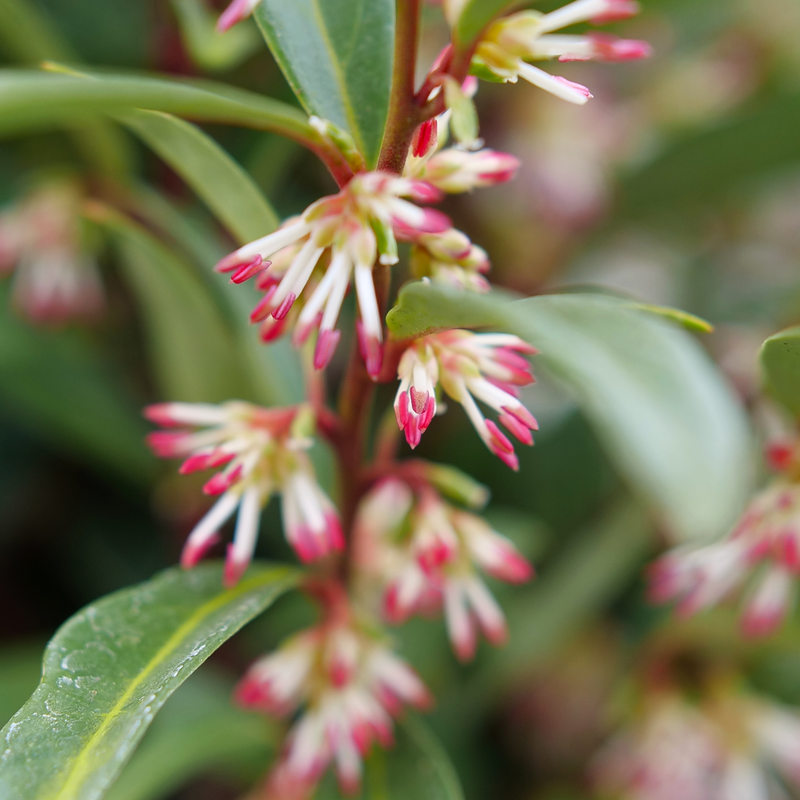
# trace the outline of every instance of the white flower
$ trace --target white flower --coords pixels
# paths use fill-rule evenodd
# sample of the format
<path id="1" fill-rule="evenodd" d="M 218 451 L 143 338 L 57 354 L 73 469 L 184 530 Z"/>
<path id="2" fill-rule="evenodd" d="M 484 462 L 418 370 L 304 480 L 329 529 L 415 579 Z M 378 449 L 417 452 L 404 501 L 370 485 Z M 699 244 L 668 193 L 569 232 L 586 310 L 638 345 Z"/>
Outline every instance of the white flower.
<path id="1" fill-rule="evenodd" d="M 519 463 L 512 444 L 493 421 L 485 419 L 476 402 L 476 398 L 498 412 L 500 422 L 517 438 L 526 445 L 534 442 L 530 431 L 538 429 L 537 422 L 517 397 L 517 387 L 528 385 L 534 381 L 526 355 L 536 354 L 536 350 L 518 337 L 508 334 L 478 334 L 463 330 L 452 330 L 416 339 L 403 353 L 398 366 L 399 386 L 394 405 L 398 424 L 411 447 L 416 447 L 436 412 L 436 387 L 440 385 L 447 395 L 462 405 L 476 430 L 489 449 L 514 470 L 518 469 Z"/>
<path id="2" fill-rule="evenodd" d="M 639 12 L 638 4 L 629 0 L 578 0 L 547 14 L 529 10 L 501 18 L 490 25 L 481 39 L 473 59 L 473 67 L 492 78 L 515 83 L 519 77 L 569 102 L 581 105 L 593 96 L 586 87 L 549 73 L 526 62 L 554 58 L 564 61 L 594 59 L 604 61 L 622 61 L 650 56 L 650 48 L 647 43 L 634 40 L 621 40 L 611 36 L 595 34 L 581 35 L 552 35 L 554 31 L 582 22 L 601 24 L 627 18 Z"/>
<path id="3" fill-rule="evenodd" d="M 335 327 L 344 297 L 353 277 L 361 316 L 362 347 L 368 372 L 374 378 L 379 374 L 382 361 L 382 322 L 372 274 L 376 259 L 386 266 L 397 262 L 396 230 L 405 235 L 442 232 L 450 229 L 449 219 L 440 212 L 415 205 L 404 198 L 426 201 L 438 198 L 438 192 L 428 184 L 379 172 L 358 173 L 339 193 L 316 201 L 298 218 L 273 233 L 240 248 L 216 265 L 219 272 L 233 272 L 232 281 L 240 282 L 266 269 L 268 291 L 251 316 L 252 321 L 283 320 L 305 288 L 324 255 L 329 254 L 330 260 L 296 320 L 295 339 L 303 342 L 314 327 L 320 328 L 313 362 L 319 370 L 330 361 L 340 337 Z M 264 260 L 276 254 L 281 261 L 280 280 L 272 280 L 271 262 Z M 285 257 L 285 248 L 292 248 L 290 260 Z"/>
<path id="4" fill-rule="evenodd" d="M 225 585 L 236 584 L 250 562 L 256 545 L 261 510 L 275 490 L 282 493 L 284 530 L 287 539 L 303 562 L 313 561 L 343 548 L 344 541 L 338 515 L 333 505 L 317 483 L 309 459 L 303 451 L 312 444 L 308 436 L 311 421 L 305 406 L 269 409 L 234 401 L 220 405 L 169 403 L 147 407 L 144 414 L 152 421 L 164 426 L 187 426 L 181 430 L 153 432 L 148 437 L 148 443 L 158 456 L 168 458 L 186 458 L 179 471 L 183 474 L 212 468 L 225 467 L 205 484 L 203 492 L 221 497 L 189 534 L 180 560 L 184 567 L 192 567 L 218 539 L 218 529 L 239 509 L 233 542 L 228 548 L 225 571 Z M 193 432 L 193 426 L 205 429 Z"/>

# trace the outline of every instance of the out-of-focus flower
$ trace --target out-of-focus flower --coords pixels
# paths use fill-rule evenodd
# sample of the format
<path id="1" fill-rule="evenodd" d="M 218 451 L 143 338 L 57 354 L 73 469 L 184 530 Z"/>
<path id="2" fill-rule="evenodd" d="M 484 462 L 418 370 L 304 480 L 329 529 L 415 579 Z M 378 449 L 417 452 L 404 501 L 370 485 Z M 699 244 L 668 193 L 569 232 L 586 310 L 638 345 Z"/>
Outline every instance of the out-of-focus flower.
<path id="1" fill-rule="evenodd" d="M 398 424 L 411 447 L 416 447 L 437 410 L 436 391 L 439 384 L 447 395 L 462 405 L 476 430 L 488 448 L 512 469 L 518 469 L 519 463 L 512 444 L 494 422 L 485 418 L 476 403 L 476 398 L 499 412 L 499 421 L 520 441 L 529 445 L 533 443 L 531 431 L 539 429 L 536 421 L 518 398 L 518 388 L 534 382 L 526 356 L 538 352 L 518 337 L 508 334 L 492 333 L 478 334 L 462 330 L 452 330 L 416 339 L 403 353 L 398 366 L 399 386 L 394 405 Z"/>
<path id="2" fill-rule="evenodd" d="M 223 12 L 220 16 L 217 25 L 218 32 L 224 32 L 250 16 L 258 5 L 261 0 L 233 0 Z"/>
<path id="3" fill-rule="evenodd" d="M 509 583 L 524 583 L 533 576 L 532 567 L 508 539 L 495 531 L 477 515 L 457 508 L 444 501 L 432 485 L 424 480 L 415 481 L 413 487 L 403 479 L 386 478 L 362 501 L 356 522 L 355 538 L 358 543 L 358 561 L 365 574 L 375 576 L 383 587 L 385 616 L 397 624 L 414 614 L 444 611 L 453 648 L 460 659 L 468 660 L 475 655 L 478 629 L 494 644 L 502 644 L 508 636 L 503 612 L 483 581 L 478 570 Z"/>
<path id="4" fill-rule="evenodd" d="M 515 83 L 519 77 L 567 101 L 581 105 L 593 96 L 587 88 L 562 77 L 553 75 L 526 62 L 556 58 L 562 61 L 586 60 L 623 61 L 648 57 L 651 51 L 647 42 L 619 39 L 612 36 L 594 33 L 580 36 L 568 35 L 552 35 L 554 31 L 582 22 L 601 24 L 627 18 L 639 12 L 638 4 L 629 0 L 578 0 L 545 15 L 529 9 L 500 19 L 491 24 L 481 39 L 473 58 L 473 69 L 479 76 Z"/>
<path id="5" fill-rule="evenodd" d="M 733 531 L 720 541 L 703 546 L 687 545 L 670 550 L 649 568 L 650 596 L 656 603 L 679 599 L 678 613 L 689 615 L 718 604 L 742 584 L 761 564 L 765 570 L 755 589 L 746 600 L 742 621 L 743 631 L 750 636 L 767 635 L 778 627 L 792 606 L 797 577 L 800 572 L 800 491 L 797 444 L 782 442 L 767 448 L 768 459 L 772 467 L 787 472 L 755 496 Z"/>
<path id="6" fill-rule="evenodd" d="M 492 150 L 487 148 L 477 151 L 470 151 L 452 147 L 439 151 L 423 162 L 416 171 L 414 177 L 423 180 L 446 193 L 460 193 L 505 182 L 513 178 L 520 164 L 519 160 L 512 155 Z"/>
<path id="7" fill-rule="evenodd" d="M 81 193 L 76 183 L 67 180 L 50 182 L 35 190 L 17 204 L 0 214 L 0 275 L 16 269 L 13 291 L 13 302 L 32 322 L 59 324 L 71 319 L 92 317 L 101 312 L 104 305 L 104 296 L 97 265 L 85 249 L 81 240 Z"/>
<path id="8" fill-rule="evenodd" d="M 800 717 L 794 710 L 765 701 L 755 696 L 729 691 L 690 703 L 674 691 L 662 691 L 648 698 L 637 722 L 622 732 L 601 751 L 594 765 L 593 778 L 600 795 L 618 800 L 671 800 L 678 797 L 688 800 L 765 800 L 785 796 L 773 776 L 775 770 L 790 784 L 800 787 Z"/>
<path id="9" fill-rule="evenodd" d="M 410 259 L 411 273 L 418 278 L 428 278 L 434 282 L 472 291 L 481 292 L 489 291 L 490 286 L 484 275 L 491 267 L 486 251 L 471 242 L 466 236 L 452 229 L 444 234 L 424 234 L 417 237 L 412 247 Z"/>
<path id="10" fill-rule="evenodd" d="M 402 198 L 409 197 L 422 201 L 437 200 L 438 192 L 428 184 L 379 172 L 357 174 L 338 194 L 323 198 L 310 206 L 299 218 L 275 232 L 240 248 L 216 265 L 219 272 L 233 272 L 232 280 L 241 282 L 261 271 L 268 270 L 264 285 L 270 282 L 270 263 L 264 260 L 276 253 L 282 265 L 289 262 L 279 281 L 275 279 L 250 318 L 260 322 L 270 316 L 277 321 L 284 320 L 327 250 L 331 260 L 296 320 L 296 338 L 303 342 L 314 327 L 319 327 L 314 363 L 319 370 L 330 361 L 341 334 L 335 328 L 343 299 L 354 273 L 363 334 L 362 341 L 367 369 L 374 378 L 379 374 L 382 361 L 382 324 L 371 271 L 377 258 L 386 266 L 397 262 L 396 228 L 406 235 L 444 232 L 451 229 L 449 219 L 439 211 L 417 206 Z M 283 250 L 298 247 L 288 257 Z"/>
<path id="11" fill-rule="evenodd" d="M 207 495 L 222 495 L 191 532 L 183 550 L 181 562 L 184 567 L 194 566 L 218 539 L 218 529 L 239 509 L 233 543 L 228 547 L 224 579 L 227 586 L 237 583 L 252 558 L 256 543 L 261 510 L 275 490 L 281 492 L 284 530 L 287 539 L 303 562 L 314 561 L 344 547 L 344 541 L 338 515 L 332 503 L 317 483 L 312 466 L 304 450 L 310 446 L 313 420 L 305 406 L 268 409 L 242 402 L 232 401 L 220 405 L 169 403 L 150 406 L 145 410 L 145 417 L 165 427 L 183 426 L 180 430 L 157 431 L 148 435 L 148 443 L 158 456 L 168 458 L 186 458 L 179 471 L 183 474 L 224 466 L 202 489 Z"/>
<path id="12" fill-rule="evenodd" d="M 364 759 L 375 740 L 383 747 L 392 746 L 393 719 L 406 703 L 423 709 L 432 702 L 427 689 L 412 668 L 394 654 L 385 643 L 356 623 L 350 614 L 333 611 L 330 618 L 321 624 L 293 636 L 274 653 L 254 663 L 236 689 L 240 705 L 272 715 L 283 716 L 303 708 L 289 734 L 285 748 L 269 779 L 267 796 L 275 800 L 298 800 L 309 797 L 329 764 L 334 763 L 340 787 L 348 794 L 358 793 Z"/>

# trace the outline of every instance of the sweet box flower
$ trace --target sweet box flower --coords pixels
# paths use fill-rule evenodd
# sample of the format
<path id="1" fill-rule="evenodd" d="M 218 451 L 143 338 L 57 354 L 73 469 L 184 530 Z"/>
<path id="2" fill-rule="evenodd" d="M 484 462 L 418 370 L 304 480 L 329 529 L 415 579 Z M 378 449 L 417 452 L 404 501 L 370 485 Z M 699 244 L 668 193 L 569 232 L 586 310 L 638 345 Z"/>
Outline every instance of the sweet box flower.
<path id="1" fill-rule="evenodd" d="M 261 0 L 233 0 L 223 12 L 218 19 L 217 28 L 218 32 L 224 32 L 250 16 L 258 5 Z"/>
<path id="2" fill-rule="evenodd" d="M 775 777 L 776 773 L 788 784 L 800 789 L 800 717 L 795 709 L 779 705 L 751 694 L 728 691 L 701 698 L 699 702 L 690 702 L 678 692 L 661 690 L 646 698 L 637 719 L 600 751 L 591 771 L 594 785 L 600 796 L 624 800 L 672 800 L 679 797 L 689 800 L 765 800 L 786 796 Z"/>
<path id="3" fill-rule="evenodd" d="M 365 575 L 377 578 L 383 588 L 384 613 L 388 620 L 397 624 L 416 614 L 434 613 L 443 609 L 451 642 L 458 657 L 465 661 L 474 657 L 479 629 L 492 644 L 501 644 L 507 639 L 507 628 L 503 612 L 480 576 L 481 571 L 507 583 L 524 583 L 533 576 L 533 568 L 508 539 L 495 531 L 478 516 L 447 503 L 430 483 L 415 480 L 413 486 L 401 478 L 389 477 L 380 482 L 361 503 L 355 526 L 355 538 L 358 545 L 357 560 Z"/>
<path id="4" fill-rule="evenodd" d="M 687 616 L 718 604 L 740 587 L 762 564 L 764 569 L 755 589 L 746 599 L 742 623 L 744 633 L 751 636 L 768 635 L 779 626 L 792 606 L 797 578 L 800 573 L 800 484 L 780 479 L 757 494 L 732 532 L 718 542 L 705 545 L 684 545 L 670 550 L 649 568 L 650 598 L 659 603 L 678 599 L 678 613 Z"/>
<path id="5" fill-rule="evenodd" d="M 398 367 L 399 384 L 394 406 L 398 424 L 411 448 L 416 447 L 437 411 L 437 389 L 440 385 L 446 394 L 462 405 L 474 427 L 488 448 L 512 469 L 518 470 L 519 463 L 512 444 L 494 422 L 485 418 L 476 403 L 476 398 L 499 412 L 499 420 L 519 441 L 529 445 L 533 443 L 531 431 L 539 429 L 536 420 L 518 399 L 518 388 L 534 382 L 526 356 L 536 354 L 536 350 L 517 336 L 498 333 L 475 333 L 463 330 L 452 330 L 419 338 L 411 343 L 401 356 Z"/>
<path id="6" fill-rule="evenodd" d="M 627 0 L 577 0 L 546 15 L 532 10 L 522 11 L 497 20 L 488 27 L 476 49 L 472 64 L 475 73 L 497 81 L 516 82 L 519 77 L 567 101 L 581 105 L 593 97 L 586 87 L 559 76 L 555 76 L 527 62 L 557 58 L 561 61 L 586 60 L 623 61 L 650 56 L 651 48 L 646 42 L 620 39 L 607 35 L 592 33 L 585 35 L 553 35 L 554 31 L 582 22 L 602 24 L 627 18 L 639 12 L 638 3 Z"/>
<path id="7" fill-rule="evenodd" d="M 393 717 L 398 715 L 405 704 L 426 708 L 432 703 L 428 691 L 413 669 L 391 651 L 385 642 L 356 622 L 351 613 L 342 609 L 344 600 L 327 601 L 327 620 L 290 638 L 275 652 L 255 662 L 237 687 L 236 698 L 241 706 L 275 716 L 285 716 L 301 710 L 290 731 L 283 751 L 268 781 L 267 796 L 276 800 L 294 800 L 309 797 L 328 766 L 333 762 L 341 789 L 348 794 L 357 794 L 360 785 L 364 759 L 375 740 L 384 748 L 393 744 Z"/>
<path id="8" fill-rule="evenodd" d="M 340 337 L 335 327 L 344 297 L 354 276 L 363 333 L 361 339 L 368 373 L 376 378 L 382 363 L 382 323 L 372 273 L 376 259 L 386 266 L 397 263 L 396 229 L 406 236 L 451 231 L 450 220 L 440 212 L 415 205 L 404 198 L 426 201 L 438 199 L 438 192 L 429 184 L 380 172 L 357 174 L 338 194 L 326 197 L 312 204 L 300 217 L 271 234 L 242 247 L 217 264 L 217 271 L 233 273 L 232 280 L 239 283 L 266 269 L 267 292 L 251 316 L 252 321 L 264 321 L 270 316 L 279 322 L 285 318 L 304 289 L 322 258 L 329 256 L 330 260 L 295 322 L 295 339 L 303 342 L 315 327 L 319 328 L 314 360 L 316 368 L 321 369 L 330 361 Z M 275 255 L 288 267 L 273 281 L 271 262 L 264 260 Z M 282 251 L 293 248 L 289 259 Z"/>
<path id="9" fill-rule="evenodd" d="M 105 299 L 97 264 L 82 243 L 80 211 L 82 193 L 72 180 L 46 182 L 6 211 L 0 212 L 0 275 L 15 271 L 12 298 L 15 305 L 33 322 L 47 324 L 60 324 L 72 319 L 94 317 L 103 310 Z"/>
<path id="10" fill-rule="evenodd" d="M 145 417 L 159 425 L 181 429 L 160 431 L 149 434 L 148 443 L 158 457 L 186 459 L 180 469 L 181 474 L 222 467 L 202 488 L 206 494 L 220 497 L 189 535 L 181 557 L 182 567 L 193 567 L 218 539 L 219 528 L 238 510 L 234 541 L 228 547 L 224 578 L 225 586 L 235 585 L 250 563 L 256 544 L 261 510 L 275 490 L 282 494 L 282 511 L 285 536 L 303 563 L 312 561 L 344 548 L 344 542 L 338 514 L 330 500 L 317 483 L 312 466 L 304 450 L 311 446 L 309 435 L 313 423 L 305 406 L 268 409 L 242 402 L 232 401 L 220 405 L 177 403 L 153 405 L 145 409 Z"/>

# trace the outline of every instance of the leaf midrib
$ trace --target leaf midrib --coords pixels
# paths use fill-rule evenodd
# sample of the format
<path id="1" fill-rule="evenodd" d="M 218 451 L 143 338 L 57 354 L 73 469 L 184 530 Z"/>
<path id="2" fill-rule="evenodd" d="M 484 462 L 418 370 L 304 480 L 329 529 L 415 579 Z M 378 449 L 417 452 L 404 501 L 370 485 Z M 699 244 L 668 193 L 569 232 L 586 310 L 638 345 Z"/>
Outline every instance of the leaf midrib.
<path id="1" fill-rule="evenodd" d="M 161 662 L 177 650 L 192 630 L 215 611 L 262 584 L 270 581 L 280 570 L 271 570 L 265 574 L 243 581 L 235 588 L 203 604 L 175 631 L 120 696 L 112 708 L 105 714 L 102 722 L 88 740 L 75 759 L 63 785 L 52 797 L 52 800 L 70 800 L 84 783 L 87 773 L 91 772 L 90 758 L 92 752 L 121 714 L 124 708 L 137 689 L 143 684 Z"/>

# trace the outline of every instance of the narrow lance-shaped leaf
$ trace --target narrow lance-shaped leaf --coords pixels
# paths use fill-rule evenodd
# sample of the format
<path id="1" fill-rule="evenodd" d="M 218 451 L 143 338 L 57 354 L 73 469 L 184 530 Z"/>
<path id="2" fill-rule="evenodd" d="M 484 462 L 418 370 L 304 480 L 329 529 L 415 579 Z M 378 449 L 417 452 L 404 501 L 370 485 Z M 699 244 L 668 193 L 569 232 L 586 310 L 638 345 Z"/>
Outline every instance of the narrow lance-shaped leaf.
<path id="1" fill-rule="evenodd" d="M 716 368 L 692 337 L 683 330 L 611 297 L 584 294 L 541 296 L 512 302 L 414 283 L 401 292 L 399 304 L 387 317 L 389 328 L 397 337 L 410 337 L 434 330 L 455 327 L 487 327 L 516 333 L 541 351 L 533 362 L 563 384 L 576 399 L 621 473 L 659 509 L 672 533 L 680 538 L 719 536 L 735 518 L 750 487 L 750 435 L 743 410 Z"/>
<path id="2" fill-rule="evenodd" d="M 376 164 L 387 116 L 392 77 L 394 26 L 394 0 L 262 0 L 255 12 L 255 17 L 276 59 L 307 112 L 329 120 L 350 133 L 369 166 Z"/>
<path id="3" fill-rule="evenodd" d="M 20 421 L 46 439 L 68 450 L 71 454 L 135 483 L 147 482 L 153 473 L 153 461 L 142 442 L 147 428 L 140 417 L 138 408 L 124 390 L 122 376 L 76 332 L 38 330 L 18 319 L 11 309 L 8 286 L 0 286 L 0 401 Z"/>
<path id="4" fill-rule="evenodd" d="M 249 400 L 253 393 L 229 328 L 201 276 L 166 246 L 137 224 L 109 208 L 93 202 L 87 209 L 93 219 L 111 231 L 119 248 L 124 275 L 136 296 L 142 311 L 152 364 L 164 398 L 172 400 L 218 402 L 237 397 Z"/>
<path id="5" fill-rule="evenodd" d="M 762 346 L 760 358 L 766 389 L 773 397 L 781 403 L 795 416 L 800 415 L 800 327 L 791 327 L 768 338 Z"/>
<path id="6" fill-rule="evenodd" d="M 280 741 L 280 723 L 237 707 L 231 701 L 235 680 L 221 676 L 207 666 L 198 671 L 169 699 L 107 795 L 108 800 L 160 800 L 171 796 L 187 782 L 203 775 L 246 772 L 253 781 L 262 775 Z"/>
<path id="7" fill-rule="evenodd" d="M 0 135 L 44 128 L 66 121 L 138 108 L 165 112 L 195 120 L 236 124 L 279 133 L 311 146 L 321 143 L 319 135 L 308 123 L 302 112 L 286 104 L 249 92 L 209 81 L 181 81 L 139 76 L 125 76 L 91 73 L 93 80 L 67 75 L 14 70 L 0 70 Z"/>
<path id="8" fill-rule="evenodd" d="M 101 797 L 122 768 L 155 715 L 170 695 L 211 653 L 298 581 L 298 573 L 287 567 L 254 565 L 235 589 L 223 590 L 221 564 L 205 564 L 189 572 L 173 567 L 145 583 L 110 595 L 83 609 L 58 631 L 45 652 L 42 682 L 32 697 L 1 731 L 0 798 L 10 800 L 95 800 Z"/>
<path id="9" fill-rule="evenodd" d="M 243 243 L 261 237 L 275 229 L 278 224 L 277 215 L 259 189 L 240 165 L 212 139 L 196 126 L 168 114 L 145 111 L 131 111 L 117 117 L 173 168 L 200 197 L 239 242 Z"/>

